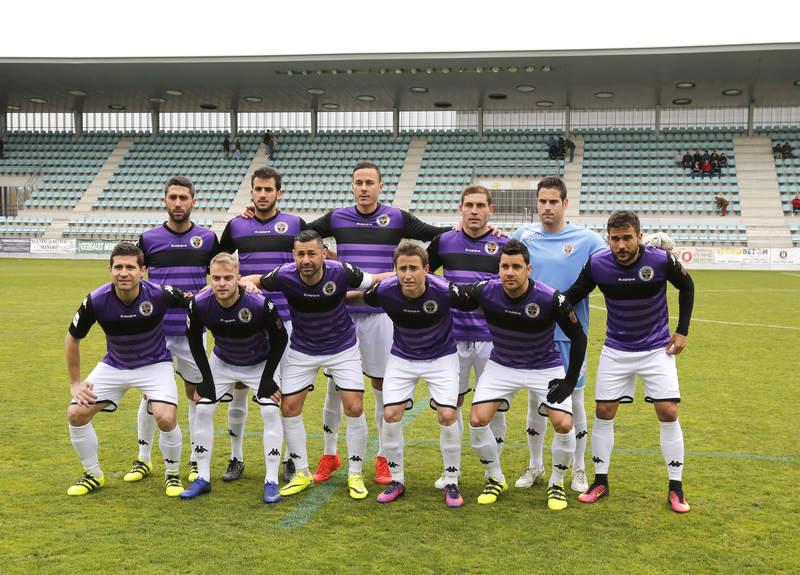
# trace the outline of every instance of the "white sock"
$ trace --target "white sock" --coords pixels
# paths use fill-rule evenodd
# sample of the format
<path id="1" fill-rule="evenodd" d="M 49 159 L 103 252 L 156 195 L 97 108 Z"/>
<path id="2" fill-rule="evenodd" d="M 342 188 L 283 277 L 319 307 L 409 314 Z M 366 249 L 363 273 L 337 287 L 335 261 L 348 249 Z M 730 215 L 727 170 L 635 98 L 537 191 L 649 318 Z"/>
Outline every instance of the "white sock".
<path id="1" fill-rule="evenodd" d="M 195 443 L 194 440 L 194 429 L 196 414 L 196 404 L 193 400 L 189 399 L 188 402 L 188 422 L 189 428 L 190 444 L 191 448 L 189 456 L 190 461 L 193 461 L 194 453 L 193 448 Z"/>
<path id="2" fill-rule="evenodd" d="M 444 467 L 445 485 L 458 484 L 462 451 L 461 434 L 456 422 L 448 426 L 440 424 L 440 449 L 442 454 Z"/>
<path id="3" fill-rule="evenodd" d="M 489 425 L 495 438 L 495 440 L 498 446 L 498 456 L 502 455 L 507 427 L 506 422 L 506 416 L 504 412 L 497 411 L 491 420 Z"/>
<path id="4" fill-rule="evenodd" d="M 263 422 L 263 444 L 265 459 L 265 482 L 269 482 L 278 483 L 279 468 L 281 461 L 281 448 L 283 441 L 283 429 L 279 409 L 275 406 L 268 405 L 261 406 L 260 410 Z"/>
<path id="5" fill-rule="evenodd" d="M 474 452 L 478 457 L 483 465 L 488 475 L 500 481 L 504 481 L 505 479 L 500 466 L 498 448 L 493 434 L 489 425 L 482 427 L 474 427 L 470 424 L 470 435 L 471 445 Z"/>
<path id="6" fill-rule="evenodd" d="M 165 431 L 161 430 L 159 440 L 159 445 L 164 461 L 166 474 L 178 474 L 182 448 L 182 435 L 180 427 L 176 424 L 175 428 L 170 431 Z"/>
<path id="7" fill-rule="evenodd" d="M 363 469 L 363 461 L 366 454 L 366 448 L 368 432 L 365 415 L 363 413 L 357 417 L 345 416 L 346 426 L 346 439 L 349 463 L 348 470 L 348 474 L 361 474 Z"/>
<path id="8" fill-rule="evenodd" d="M 229 404 L 228 415 L 228 431 L 231 438 L 231 457 L 244 462 L 243 453 L 243 441 L 244 429 L 248 411 L 249 388 L 242 389 L 238 389 L 234 386 L 232 393 L 233 399 Z"/>
<path id="9" fill-rule="evenodd" d="M 342 420 L 343 414 L 343 409 L 342 402 L 332 377 L 327 377 L 327 387 L 323 410 L 323 431 L 324 447 L 323 454 L 328 455 L 333 455 L 337 454 L 338 435 Z"/>
<path id="10" fill-rule="evenodd" d="M 458 424 L 460 437 L 463 437 L 464 433 L 464 423 L 462 409 L 463 406 L 458 406 L 456 416 L 456 424 Z"/>
<path id="11" fill-rule="evenodd" d="M 404 439 L 402 426 L 402 422 L 384 422 L 382 429 L 382 435 L 384 450 L 384 455 L 388 461 L 392 480 L 404 484 Z"/>
<path id="12" fill-rule="evenodd" d="M 197 463 L 199 477 L 207 481 L 211 481 L 210 467 L 214 441 L 214 415 L 218 404 L 208 404 L 204 403 L 196 406 L 194 421 L 194 445 L 191 459 Z"/>
<path id="13" fill-rule="evenodd" d="M 383 391 L 373 387 L 373 393 L 375 401 L 375 420 L 378 439 L 378 447 L 377 456 L 383 456 L 382 441 L 381 439 L 382 435 L 382 427 L 384 422 L 383 415 L 384 408 L 383 397 Z"/>
<path id="14" fill-rule="evenodd" d="M 548 418 L 541 415 L 538 411 L 539 405 L 535 395 L 529 393 L 528 409 L 526 425 L 527 440 L 529 449 L 529 468 L 544 469 L 543 456 L 543 448 L 545 436 L 547 429 Z"/>
<path id="15" fill-rule="evenodd" d="M 287 456 L 294 462 L 296 472 L 302 472 L 308 475 L 307 440 L 302 415 L 291 417 L 283 417 L 284 438 L 286 443 Z"/>
<path id="16" fill-rule="evenodd" d="M 98 459 L 98 438 L 91 422 L 84 426 L 76 427 L 69 425 L 69 431 L 72 444 L 77 454 L 81 461 L 83 468 L 98 479 L 102 474 Z"/>
<path id="17" fill-rule="evenodd" d="M 595 474 L 608 474 L 609 466 L 614 443 L 614 420 L 604 420 L 596 417 L 594 423 L 592 433 L 592 450 Z"/>
<path id="18" fill-rule="evenodd" d="M 681 481 L 684 461 L 684 444 L 681 426 L 678 420 L 671 422 L 660 422 L 660 442 L 662 451 L 670 480 Z"/>
<path id="19" fill-rule="evenodd" d="M 587 420 L 584 402 L 584 388 L 574 390 L 572 396 L 573 424 L 576 441 L 573 464 L 573 470 L 585 470 L 585 454 L 587 442 Z"/>
<path id="20" fill-rule="evenodd" d="M 551 446 L 552 454 L 552 470 L 549 482 L 549 486 L 555 483 L 563 483 L 564 479 L 564 474 L 569 467 L 574 455 L 576 441 L 574 428 L 567 433 L 554 433 Z"/>
<path id="21" fill-rule="evenodd" d="M 148 400 L 143 396 L 140 402 L 137 414 L 138 432 L 138 459 L 150 464 L 152 447 L 154 440 L 156 427 L 157 427 L 155 419 L 147 410 L 148 406 Z"/>

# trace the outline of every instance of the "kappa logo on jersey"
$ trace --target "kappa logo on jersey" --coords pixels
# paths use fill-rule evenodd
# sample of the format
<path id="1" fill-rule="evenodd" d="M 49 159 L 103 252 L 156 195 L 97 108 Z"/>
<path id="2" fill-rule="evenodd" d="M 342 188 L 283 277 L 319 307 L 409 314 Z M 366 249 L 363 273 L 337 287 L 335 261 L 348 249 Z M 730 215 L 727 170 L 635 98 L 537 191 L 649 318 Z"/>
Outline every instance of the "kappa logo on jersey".
<path id="1" fill-rule="evenodd" d="M 438 303 L 433 300 L 428 300 L 424 302 L 422 307 L 423 311 L 428 314 L 435 314 L 438 309 Z"/>
<path id="2" fill-rule="evenodd" d="M 324 294 L 329 296 L 334 294 L 336 291 L 336 286 L 335 282 L 331 281 L 329 281 L 324 284 L 322 291 Z"/>
<path id="3" fill-rule="evenodd" d="M 139 307 L 139 312 L 144 316 L 150 316 L 153 312 L 153 304 L 149 301 L 143 301 Z"/>
<path id="4" fill-rule="evenodd" d="M 383 214 L 377 218 L 376 222 L 379 226 L 383 227 L 387 226 L 390 223 L 391 219 L 389 215 Z"/>
<path id="5" fill-rule="evenodd" d="M 565 244 L 562 248 L 563 253 L 569 256 L 573 253 L 575 249 L 574 245 L 567 243 L 569 244 Z"/>
<path id="6" fill-rule="evenodd" d="M 495 242 L 494 241 L 490 241 L 485 244 L 484 247 L 485 252 L 490 255 L 494 255 L 498 252 L 499 248 L 499 245 Z"/>
<path id="7" fill-rule="evenodd" d="M 537 318 L 540 313 L 540 309 L 538 305 L 534 303 L 529 303 L 525 308 L 525 313 L 528 317 L 533 318 Z"/>
<path id="8" fill-rule="evenodd" d="M 282 222 L 277 222 L 274 227 L 274 229 L 277 233 L 281 233 L 282 234 L 287 232 L 288 230 L 288 224 L 285 222 L 280 221 Z"/>
<path id="9" fill-rule="evenodd" d="M 248 308 L 244 307 L 245 308 L 240 309 L 238 313 L 238 319 L 244 323 L 249 323 L 252 318 L 252 313 Z"/>
<path id="10" fill-rule="evenodd" d="M 654 274 L 654 269 L 650 266 L 644 266 L 639 269 L 638 275 L 641 280 L 646 281 L 652 281 Z"/>
<path id="11" fill-rule="evenodd" d="M 198 248 L 202 247 L 203 243 L 203 238 L 200 236 L 192 236 L 190 239 L 190 245 L 194 248 Z"/>

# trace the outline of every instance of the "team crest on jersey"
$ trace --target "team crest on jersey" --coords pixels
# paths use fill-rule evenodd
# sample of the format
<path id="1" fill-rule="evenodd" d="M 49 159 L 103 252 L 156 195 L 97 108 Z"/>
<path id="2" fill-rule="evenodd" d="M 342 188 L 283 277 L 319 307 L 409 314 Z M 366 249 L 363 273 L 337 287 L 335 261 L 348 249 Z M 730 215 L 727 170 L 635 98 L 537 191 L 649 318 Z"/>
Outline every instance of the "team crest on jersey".
<path id="1" fill-rule="evenodd" d="M 423 311 L 428 314 L 433 314 L 437 312 L 438 308 L 438 303 L 433 300 L 428 300 L 424 302 L 422 307 Z"/>
<path id="2" fill-rule="evenodd" d="M 498 251 L 499 247 L 497 243 L 493 241 L 492 241 L 485 243 L 484 248 L 485 252 L 490 255 L 495 255 Z"/>
<path id="3" fill-rule="evenodd" d="M 573 253 L 575 248 L 574 245 L 567 243 L 569 244 L 565 244 L 562 248 L 563 253 L 569 256 Z"/>
<path id="4" fill-rule="evenodd" d="M 389 224 L 391 220 L 390 216 L 383 214 L 377 218 L 376 223 L 380 226 L 384 227 L 388 225 Z"/>
<path id="5" fill-rule="evenodd" d="M 324 285 L 322 289 L 323 294 L 327 295 L 328 296 L 333 295 L 336 291 L 336 286 L 335 282 L 331 281 L 327 281 Z"/>
<path id="6" fill-rule="evenodd" d="M 252 313 L 248 308 L 244 307 L 245 308 L 240 309 L 238 313 L 238 317 L 241 322 L 245 323 L 249 323 L 252 318 Z"/>
<path id="7" fill-rule="evenodd" d="M 277 222 L 274 227 L 274 229 L 277 233 L 281 233 L 282 234 L 287 232 L 288 230 L 288 225 L 286 222 L 280 221 L 282 222 Z"/>
<path id="8" fill-rule="evenodd" d="M 190 239 L 190 245 L 194 248 L 198 248 L 202 247 L 203 243 L 203 238 L 200 236 L 192 236 Z"/>
<path id="9" fill-rule="evenodd" d="M 150 316 L 153 312 L 153 304 L 149 301 L 143 301 L 139 306 L 139 312 L 144 316 Z"/>
<path id="10" fill-rule="evenodd" d="M 525 308 L 525 313 L 528 317 L 533 318 L 537 318 L 540 313 L 540 307 L 535 303 L 529 303 Z"/>
<path id="11" fill-rule="evenodd" d="M 641 280 L 646 281 L 651 281 L 654 275 L 654 269 L 650 266 L 644 266 L 639 269 L 638 275 Z"/>

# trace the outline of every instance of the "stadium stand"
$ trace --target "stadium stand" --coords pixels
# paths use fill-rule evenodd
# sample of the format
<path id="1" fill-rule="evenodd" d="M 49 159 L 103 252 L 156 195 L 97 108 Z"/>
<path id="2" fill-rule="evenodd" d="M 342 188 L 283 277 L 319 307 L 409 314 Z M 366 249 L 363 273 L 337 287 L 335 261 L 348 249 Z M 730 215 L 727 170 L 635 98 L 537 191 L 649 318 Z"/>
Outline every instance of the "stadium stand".
<path id="1" fill-rule="evenodd" d="M 49 216 L 26 216 L 0 216 L 0 236 L 5 237 L 16 237 L 20 236 L 35 237 L 41 237 L 52 222 L 53 218 Z"/>
<path id="2" fill-rule="evenodd" d="M 680 246 L 711 246 L 715 245 L 734 246 L 747 246 L 747 240 L 746 226 L 742 223 L 720 223 L 700 221 L 693 223 L 650 223 L 646 219 L 642 223 L 644 234 L 659 231 L 667 233 Z M 598 222 L 585 225 L 605 238 L 607 234 L 605 222 Z"/>
<path id="3" fill-rule="evenodd" d="M 771 129 L 768 133 L 771 139 L 771 146 L 781 145 L 788 141 L 792 148 L 794 158 L 775 158 L 775 166 L 783 211 L 785 215 L 792 215 L 792 199 L 800 193 L 800 158 L 797 153 L 800 146 L 800 131 L 794 130 L 776 131 Z"/>
<path id="4" fill-rule="evenodd" d="M 91 239 L 103 239 L 112 240 L 135 239 L 145 231 L 163 223 L 165 218 L 159 215 L 123 218 L 117 217 L 104 217 L 97 215 L 85 216 L 87 217 L 71 218 L 64 232 L 64 237 L 77 237 Z M 192 218 L 196 224 L 210 229 L 212 225 L 212 218 Z"/>

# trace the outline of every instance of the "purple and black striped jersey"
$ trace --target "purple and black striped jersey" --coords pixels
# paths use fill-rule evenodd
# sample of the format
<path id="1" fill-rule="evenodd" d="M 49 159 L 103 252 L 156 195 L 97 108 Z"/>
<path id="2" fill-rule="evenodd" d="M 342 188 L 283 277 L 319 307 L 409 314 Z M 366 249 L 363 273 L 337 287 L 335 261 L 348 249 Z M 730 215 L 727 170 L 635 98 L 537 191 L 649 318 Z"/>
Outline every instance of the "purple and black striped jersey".
<path id="1" fill-rule="evenodd" d="M 206 286 L 206 280 L 209 262 L 219 250 L 217 238 L 213 231 L 193 223 L 191 228 L 183 233 L 178 233 L 169 228 L 166 223 L 143 233 L 139 238 L 138 245 L 144 254 L 145 264 L 148 269 L 148 279 L 155 284 L 169 285 L 186 292 L 196 293 Z M 169 309 L 164 317 L 164 331 L 167 336 L 185 336 L 186 320 L 186 313 L 184 309 Z"/>
<path id="2" fill-rule="evenodd" d="M 455 308 L 468 306 L 470 301 L 466 293 L 457 286 L 434 274 L 427 275 L 425 292 L 418 298 L 412 300 L 403 295 L 398 277 L 392 277 L 378 283 L 364 293 L 364 301 L 370 305 L 382 307 L 392 320 L 394 325 L 391 354 L 409 360 L 430 360 L 456 353 L 456 345 L 452 327 L 453 321 L 451 313 Z"/>
<path id="3" fill-rule="evenodd" d="M 178 307 L 185 308 L 190 300 L 181 291 L 168 286 L 163 286 L 142 280 L 137 298 L 127 306 L 117 296 L 112 283 L 107 283 L 90 293 L 83 301 L 69 327 L 69 333 L 77 339 L 84 339 L 95 322 L 99 323 L 106 335 L 107 352 L 101 361 L 117 369 L 133 369 L 162 362 L 172 362 L 172 357 L 166 346 L 163 320 L 168 308 Z"/>
<path id="4" fill-rule="evenodd" d="M 460 284 L 475 283 L 497 277 L 500 253 L 510 238 L 493 236 L 492 232 L 488 232 L 477 238 L 470 237 L 462 230 L 451 230 L 436 237 L 427 248 L 432 273 L 442 266 L 444 277 L 451 282 Z M 453 319 L 453 330 L 456 341 L 491 341 L 491 335 L 485 318 L 482 314 L 454 309 L 452 313 Z"/>
<path id="5" fill-rule="evenodd" d="M 307 228 L 306 222 L 298 216 L 279 211 L 275 216 L 267 220 L 261 220 L 255 217 L 245 218 L 238 216 L 229 221 L 224 230 L 220 242 L 221 250 L 230 253 L 237 251 L 240 264 L 240 272 L 242 276 L 257 274 L 262 275 L 269 273 L 280 265 L 294 262 L 292 253 L 295 235 Z M 289 321 L 290 317 L 288 306 L 284 295 L 278 291 L 265 294 L 274 302 L 283 321 Z"/>
<path id="6" fill-rule="evenodd" d="M 268 291 L 278 291 L 284 294 L 289 306 L 292 323 L 292 333 L 290 339 L 290 347 L 305 354 L 315 356 L 336 354 L 355 345 L 357 340 L 354 323 L 347 313 L 345 302 L 347 290 L 362 287 L 366 275 L 358 268 L 347 263 L 325 260 L 323 264 L 323 278 L 313 286 L 308 285 L 301 279 L 295 263 L 282 265 L 261 278 L 261 286 Z"/>
<path id="7" fill-rule="evenodd" d="M 638 258 L 631 265 L 625 266 L 617 263 L 610 248 L 599 251 L 590 257 L 576 281 L 565 293 L 571 302 L 582 300 L 597 286 L 604 293 L 607 311 L 607 328 L 605 345 L 616 350 L 633 352 L 654 350 L 666 346 L 670 340 L 668 308 L 666 296 L 667 280 L 680 290 L 680 317 L 676 331 L 687 336 L 693 301 L 693 283 L 676 257 L 662 249 L 649 246 L 640 246 Z"/>
<path id="8" fill-rule="evenodd" d="M 308 227 L 318 232 L 323 237 L 334 237 L 337 244 L 336 248 L 339 260 L 353 264 L 368 273 L 380 273 L 392 271 L 394 266 L 393 257 L 394 251 L 403 238 L 430 241 L 438 234 L 451 229 L 437 227 L 427 224 L 403 210 L 379 203 L 377 209 L 369 214 L 362 214 L 353 206 L 335 209 L 309 224 Z M 351 313 L 380 313 L 382 309 L 365 306 L 350 306 L 347 310 Z"/>

